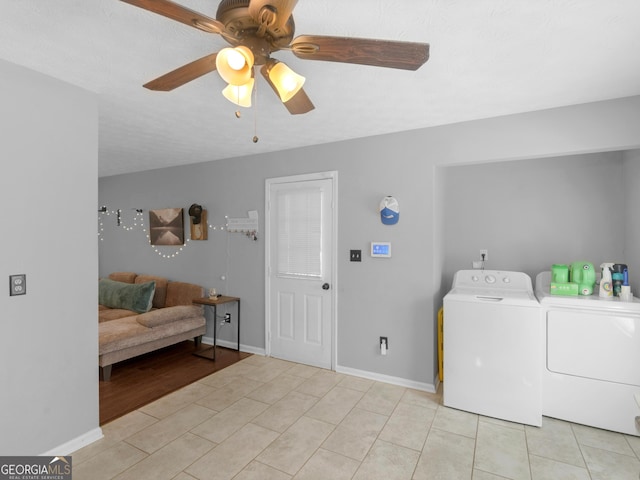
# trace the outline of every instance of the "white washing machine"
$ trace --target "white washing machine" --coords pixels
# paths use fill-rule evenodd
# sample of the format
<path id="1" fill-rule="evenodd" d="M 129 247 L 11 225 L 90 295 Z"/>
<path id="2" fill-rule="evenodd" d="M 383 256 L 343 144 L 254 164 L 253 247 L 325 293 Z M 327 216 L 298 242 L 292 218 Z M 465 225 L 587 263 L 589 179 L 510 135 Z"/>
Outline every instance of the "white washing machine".
<path id="1" fill-rule="evenodd" d="M 530 277 L 522 272 L 486 270 L 462 270 L 455 274 L 451 291 L 444 298 L 443 343 L 443 402 L 446 406 L 509 421 L 541 427 L 542 418 L 541 399 L 541 346 L 541 325 L 540 306 L 534 294 Z"/>
<path id="2" fill-rule="evenodd" d="M 547 271 L 536 275 L 536 293 L 543 312 L 543 367 L 542 372 L 543 396 L 543 415 L 631 435 L 640 436 L 635 419 L 640 413 L 640 408 L 636 402 L 635 395 L 640 393 L 640 301 L 624 302 L 617 297 L 601 298 L 597 294 L 589 296 L 558 296 L 549 294 L 551 273 Z"/>

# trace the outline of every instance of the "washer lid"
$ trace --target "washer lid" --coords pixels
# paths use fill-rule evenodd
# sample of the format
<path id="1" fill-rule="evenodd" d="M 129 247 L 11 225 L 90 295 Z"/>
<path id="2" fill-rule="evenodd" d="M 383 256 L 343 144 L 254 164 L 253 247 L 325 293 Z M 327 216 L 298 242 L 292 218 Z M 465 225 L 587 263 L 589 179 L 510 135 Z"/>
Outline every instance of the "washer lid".
<path id="1" fill-rule="evenodd" d="M 452 289 L 445 298 L 477 302 L 485 304 L 539 306 L 538 302 L 534 294 L 530 277 L 526 273 L 522 272 L 491 270 L 474 270 L 459 270 L 454 277 Z"/>
<path id="2" fill-rule="evenodd" d="M 513 290 L 508 291 L 497 289 L 476 289 L 461 287 L 452 289 L 445 297 L 445 300 L 449 301 L 453 300 L 458 301 L 471 302 L 490 305 L 513 305 L 539 307 L 539 303 L 533 292 L 522 290 L 517 291 Z"/>

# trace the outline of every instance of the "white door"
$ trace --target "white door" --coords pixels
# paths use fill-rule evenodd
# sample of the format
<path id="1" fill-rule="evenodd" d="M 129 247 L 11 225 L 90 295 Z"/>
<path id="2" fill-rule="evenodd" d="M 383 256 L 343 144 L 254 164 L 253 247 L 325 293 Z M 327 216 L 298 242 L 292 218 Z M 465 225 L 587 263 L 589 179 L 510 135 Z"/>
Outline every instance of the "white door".
<path id="1" fill-rule="evenodd" d="M 334 190 L 337 182 L 336 172 L 267 180 L 266 203 L 267 272 L 266 285 L 266 354 L 274 357 L 329 369 L 334 367 L 333 342 L 335 327 L 335 272 L 334 257 L 335 233 Z"/>

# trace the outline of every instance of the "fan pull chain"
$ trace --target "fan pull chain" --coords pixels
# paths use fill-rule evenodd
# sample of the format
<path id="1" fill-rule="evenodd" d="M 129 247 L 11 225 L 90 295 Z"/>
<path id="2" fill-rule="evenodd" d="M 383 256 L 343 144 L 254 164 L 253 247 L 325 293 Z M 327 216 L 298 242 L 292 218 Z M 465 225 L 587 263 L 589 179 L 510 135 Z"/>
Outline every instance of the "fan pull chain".
<path id="1" fill-rule="evenodd" d="M 240 105 L 240 87 L 236 87 L 237 99 L 237 104 Z M 236 110 L 235 113 L 236 118 L 240 119 L 241 117 L 241 112 L 240 110 Z"/>
<path id="2" fill-rule="evenodd" d="M 255 82 L 254 87 L 254 135 L 252 139 L 253 143 L 257 143 L 259 141 L 259 137 L 257 135 L 257 110 L 258 104 L 257 100 L 258 96 L 257 94 L 258 82 Z M 255 66 L 254 64 L 254 78 L 255 76 Z"/>

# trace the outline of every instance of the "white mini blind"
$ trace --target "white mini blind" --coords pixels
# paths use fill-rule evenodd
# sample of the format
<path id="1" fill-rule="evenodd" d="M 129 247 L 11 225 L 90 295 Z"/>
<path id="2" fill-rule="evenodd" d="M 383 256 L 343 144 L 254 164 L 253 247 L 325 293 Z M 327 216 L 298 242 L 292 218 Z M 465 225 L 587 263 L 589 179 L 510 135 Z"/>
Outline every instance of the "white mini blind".
<path id="1" fill-rule="evenodd" d="M 278 275 L 309 277 L 322 277 L 322 189 L 312 189 L 281 191 L 278 194 L 277 222 L 278 226 Z"/>

